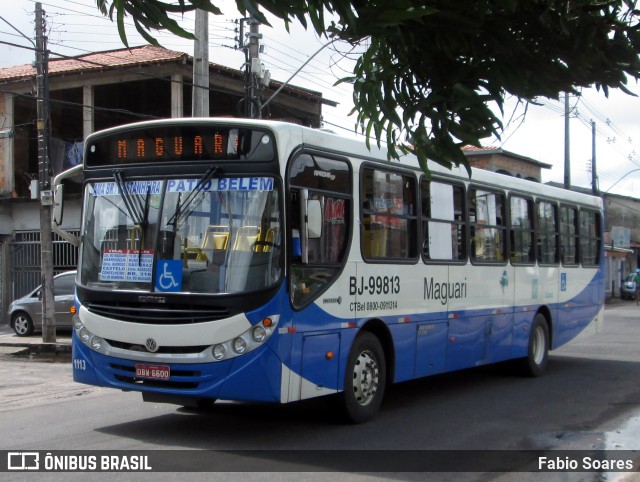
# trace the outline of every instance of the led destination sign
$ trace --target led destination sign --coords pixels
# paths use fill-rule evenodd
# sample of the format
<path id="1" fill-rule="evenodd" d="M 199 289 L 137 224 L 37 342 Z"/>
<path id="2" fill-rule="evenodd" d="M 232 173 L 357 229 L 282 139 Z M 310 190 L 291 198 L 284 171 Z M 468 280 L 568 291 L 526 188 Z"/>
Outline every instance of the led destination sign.
<path id="1" fill-rule="evenodd" d="M 272 137 L 265 131 L 251 129 L 205 125 L 174 125 L 149 126 L 125 130 L 96 138 L 87 145 L 86 166 L 93 167 L 126 164 L 141 164 L 162 162 L 232 160 L 269 161 L 275 157 L 275 146 Z"/>

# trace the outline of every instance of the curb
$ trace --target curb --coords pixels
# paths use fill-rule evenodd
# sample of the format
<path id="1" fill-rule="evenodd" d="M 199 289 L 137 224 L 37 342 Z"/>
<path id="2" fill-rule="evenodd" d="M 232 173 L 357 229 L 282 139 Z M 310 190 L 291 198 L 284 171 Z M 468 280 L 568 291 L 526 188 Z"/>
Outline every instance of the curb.
<path id="1" fill-rule="evenodd" d="M 35 361 L 49 363 L 71 363 L 71 357 L 72 349 L 70 344 L 52 343 L 0 343 L 0 360 L 14 360 L 18 361 L 22 360 Z"/>
<path id="2" fill-rule="evenodd" d="M 72 351 L 71 344 L 63 343 L 8 343 L 0 342 L 0 347 L 19 348 L 29 349 L 30 351 L 38 353 L 58 354 L 69 353 Z"/>

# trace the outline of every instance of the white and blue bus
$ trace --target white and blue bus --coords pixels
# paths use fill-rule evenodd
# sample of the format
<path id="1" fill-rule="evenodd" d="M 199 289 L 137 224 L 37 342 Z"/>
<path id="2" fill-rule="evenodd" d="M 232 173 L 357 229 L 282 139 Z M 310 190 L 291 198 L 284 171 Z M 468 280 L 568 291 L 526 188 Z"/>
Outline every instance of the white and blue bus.
<path id="1" fill-rule="evenodd" d="M 363 143 L 326 132 L 284 123 L 226 118 L 222 119 L 175 119 L 138 123 L 97 132 L 85 139 L 84 186 L 72 362 L 74 381 L 142 393 L 144 400 L 203 407 L 219 399 L 284 403 L 331 394 L 350 421 L 369 420 L 379 409 L 386 387 L 392 383 L 512 359 L 531 377 L 544 373 L 549 351 L 600 325 L 604 309 L 602 214 L 601 198 L 481 170 L 447 170 L 433 163 L 429 178 L 411 155 L 391 162 L 384 151 L 370 150 Z"/>

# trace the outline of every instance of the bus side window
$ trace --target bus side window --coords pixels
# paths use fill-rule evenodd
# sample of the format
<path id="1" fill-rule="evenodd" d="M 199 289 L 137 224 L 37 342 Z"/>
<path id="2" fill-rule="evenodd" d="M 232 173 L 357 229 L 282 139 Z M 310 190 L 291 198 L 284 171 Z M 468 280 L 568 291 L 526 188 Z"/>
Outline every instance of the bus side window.
<path id="1" fill-rule="evenodd" d="M 471 257 L 471 261 L 486 263 L 506 263 L 506 240 L 505 209 L 504 194 L 475 188 L 469 188 L 469 214 Z"/>
<path id="2" fill-rule="evenodd" d="M 538 262 L 542 264 L 557 264 L 559 260 L 558 246 L 559 236 L 559 230 L 557 212 L 557 206 L 553 203 L 542 201 L 537 202 L 537 238 Z"/>
<path id="3" fill-rule="evenodd" d="M 569 206 L 561 206 L 560 213 L 560 233 L 561 255 L 561 261 L 563 265 L 578 265 L 578 247 L 579 243 L 577 217 L 577 209 Z"/>
<path id="4" fill-rule="evenodd" d="M 517 196 L 511 196 L 510 201 L 510 222 L 511 250 L 511 259 L 512 263 L 530 264 L 535 262 L 534 223 L 534 219 L 533 200 Z"/>
<path id="5" fill-rule="evenodd" d="M 426 260 L 464 261 L 467 257 L 467 239 L 465 219 L 465 202 L 464 187 L 461 185 L 430 181 L 423 179 L 421 183 L 422 201 L 422 220 L 423 240 L 422 253 Z"/>
<path id="6" fill-rule="evenodd" d="M 580 244 L 579 252 L 580 252 L 581 263 L 585 266 L 594 266 L 599 264 L 599 254 L 601 247 L 600 218 L 598 213 L 593 211 L 580 209 L 580 231 L 579 229 Z"/>
<path id="7" fill-rule="evenodd" d="M 416 182 L 414 176 L 373 168 L 367 168 L 362 171 L 362 180 L 363 190 L 361 203 L 361 251 L 364 258 L 368 260 L 386 259 L 409 260 L 418 257 L 417 246 Z"/>

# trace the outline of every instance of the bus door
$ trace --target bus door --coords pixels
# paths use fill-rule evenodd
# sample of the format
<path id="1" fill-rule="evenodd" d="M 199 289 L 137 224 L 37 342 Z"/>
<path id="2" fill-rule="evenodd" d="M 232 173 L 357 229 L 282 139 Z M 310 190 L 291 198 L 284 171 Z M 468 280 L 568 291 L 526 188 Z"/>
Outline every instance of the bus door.
<path id="1" fill-rule="evenodd" d="M 323 394 L 326 390 L 337 391 L 341 350 L 341 330 L 353 322 L 355 314 L 350 310 L 349 285 L 349 276 L 344 274 L 352 221 L 351 174 L 348 162 L 303 152 L 291 162 L 289 170 L 289 225 L 290 229 L 289 278 L 290 300 L 293 308 L 292 323 L 295 338 L 292 357 L 293 370 L 301 374 L 300 399 Z M 314 393 L 304 393 L 309 389 Z"/>

